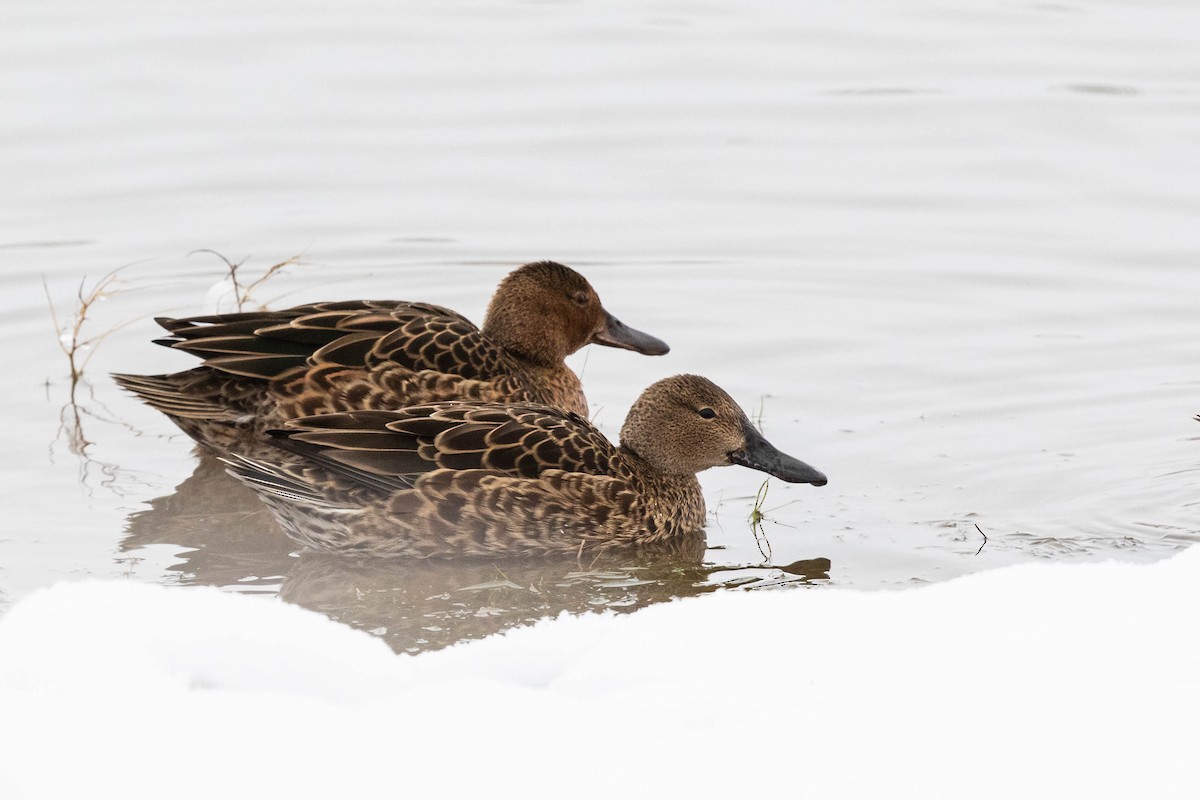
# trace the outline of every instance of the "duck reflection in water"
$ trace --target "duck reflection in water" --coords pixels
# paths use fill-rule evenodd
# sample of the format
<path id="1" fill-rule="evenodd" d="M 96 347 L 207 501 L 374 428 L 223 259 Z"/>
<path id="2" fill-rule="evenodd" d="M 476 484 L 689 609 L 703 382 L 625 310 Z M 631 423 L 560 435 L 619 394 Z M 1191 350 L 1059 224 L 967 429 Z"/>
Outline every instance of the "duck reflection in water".
<path id="1" fill-rule="evenodd" d="M 662 602 L 733 588 L 749 589 L 828 582 L 831 565 L 827 558 L 813 558 L 786 565 L 705 563 L 706 543 L 703 535 L 683 538 L 672 552 L 614 551 L 582 560 L 573 555 L 537 558 L 447 559 L 358 558 L 298 549 L 255 495 L 226 474 L 224 463 L 207 456 L 174 493 L 152 500 L 149 509 L 131 514 L 121 551 L 133 555 L 152 545 L 179 547 L 178 562 L 169 567 L 179 584 L 220 586 L 255 592 L 277 591 L 283 599 L 381 637 L 398 653 L 432 650 L 558 616 L 562 611 L 579 614 L 608 610 L 629 612 Z"/>
<path id="2" fill-rule="evenodd" d="M 739 587 L 747 588 L 824 582 L 829 580 L 830 561 L 820 557 L 780 567 L 717 566 L 701 564 L 706 545 L 702 536 L 696 536 L 674 553 L 609 552 L 584 563 L 569 557 L 509 559 L 443 559 L 355 558 L 311 551 L 301 553 L 295 571 L 283 582 L 281 597 L 382 637 L 397 653 L 432 650 L 555 617 L 564 611 L 575 615 L 601 611 L 629 612 L 663 602 Z M 736 570 L 737 577 L 725 577 Z"/>

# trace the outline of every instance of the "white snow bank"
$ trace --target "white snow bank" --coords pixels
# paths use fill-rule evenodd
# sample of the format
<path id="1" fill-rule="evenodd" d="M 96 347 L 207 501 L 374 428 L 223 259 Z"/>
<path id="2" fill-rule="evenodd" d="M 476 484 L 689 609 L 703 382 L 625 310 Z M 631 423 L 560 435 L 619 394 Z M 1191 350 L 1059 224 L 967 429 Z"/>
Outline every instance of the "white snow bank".
<path id="1" fill-rule="evenodd" d="M 1195 796 L 1196 724 L 1200 717 L 1200 643 L 1194 617 L 1200 602 L 1200 548 L 1153 565 L 1092 564 L 1012 567 L 907 592 L 869 593 L 838 589 L 720 594 L 649 608 L 629 616 L 566 618 L 417 658 L 396 657 L 379 641 L 307 611 L 276 602 L 204 589 L 174 589 L 119 582 L 65 583 L 27 597 L 0 621 L 0 796 L 85 797 L 106 786 L 128 797 L 250 796 L 258 792 L 303 797 L 386 791 L 396 795 L 562 797 L 721 795 L 733 791 L 875 797 Z"/>

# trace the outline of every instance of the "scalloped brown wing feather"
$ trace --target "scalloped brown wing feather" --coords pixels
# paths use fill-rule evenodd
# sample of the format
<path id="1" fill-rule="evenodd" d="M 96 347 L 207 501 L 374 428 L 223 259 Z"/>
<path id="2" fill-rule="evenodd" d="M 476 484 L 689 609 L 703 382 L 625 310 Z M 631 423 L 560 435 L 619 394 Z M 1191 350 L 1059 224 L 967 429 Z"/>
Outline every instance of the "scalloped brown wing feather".
<path id="1" fill-rule="evenodd" d="M 326 413 L 363 409 L 388 410 L 409 405 L 454 400 L 467 400 L 488 402 L 531 401 L 535 399 L 522 380 L 514 375 L 504 375 L 488 380 L 471 379 L 430 370 L 415 372 L 399 365 L 384 365 L 368 370 L 326 365 L 319 367 L 289 372 L 272 382 L 270 389 L 278 404 L 277 425 L 284 420 Z"/>
<path id="2" fill-rule="evenodd" d="M 293 421 L 284 430 L 272 431 L 273 441 L 278 446 L 323 463 L 330 471 L 352 480 L 366 473 L 376 477 L 394 478 L 396 487 L 409 486 L 418 475 L 441 469 L 489 471 L 513 477 L 536 478 L 549 469 L 603 475 L 615 464 L 616 448 L 590 423 L 575 415 L 564 415 L 547 407 L 531 405 L 484 405 L 453 403 L 417 405 L 400 410 L 327 415 Z"/>
<path id="3" fill-rule="evenodd" d="M 367 366 L 385 359 L 403 337 L 401 331 L 427 325 L 436 333 L 445 330 L 467 338 L 479 354 L 467 360 L 468 368 L 477 363 L 486 368 L 505 358 L 498 348 L 488 347 L 475 326 L 458 313 L 440 306 L 399 301 L 349 301 L 304 305 L 282 310 L 201 316 L 182 319 L 159 318 L 159 322 L 171 335 L 154 341 L 201 357 L 207 366 L 236 375 L 272 379 L 297 366 L 331 363 L 347 366 Z M 411 368 L 438 368 L 445 372 L 448 365 L 444 358 L 440 363 L 406 363 Z M 376 356 L 373 349 L 385 340 L 389 343 Z"/>
<path id="4" fill-rule="evenodd" d="M 473 324 L 454 311 L 433 304 L 390 301 L 348 301 L 297 306 L 291 309 L 158 320 L 171 335 L 157 341 L 202 357 L 211 379 L 176 382 L 170 375 L 151 388 L 122 375 L 123 385 L 169 416 L 193 438 L 219 450 L 260 451 L 256 444 L 267 429 L 301 416 L 358 409 L 392 409 L 408 405 L 453 400 L 542 403 L 585 413 L 587 408 L 578 377 L 567 367 L 544 369 L 523 364 L 486 338 Z M 529 465 L 531 458 L 498 451 L 494 463 L 505 470 Z M 447 463 L 463 461 L 447 453 Z M 544 450 L 542 460 L 554 457 Z"/>
<path id="5" fill-rule="evenodd" d="M 379 555 L 428 556 L 541 553 L 629 543 L 641 532 L 637 494 L 630 485 L 614 446 L 586 420 L 541 406 L 440 403 L 392 411 L 363 411 L 322 415 L 293 422 L 272 434 L 274 444 L 303 458 L 253 479 L 269 489 L 264 495 L 297 538 L 313 547 Z M 500 453 L 511 455 L 513 466 L 507 469 L 495 466 Z M 273 500 L 269 487 L 276 486 L 287 498 Z M 364 501 L 363 491 L 378 493 L 374 501 Z M 318 465 L 324 472 L 315 474 L 308 465 Z"/>
<path id="6" fill-rule="evenodd" d="M 582 417 L 531 404 L 506 405 L 457 402 L 430 404 L 393 411 L 358 411 L 300 419 L 273 433 L 276 445 L 295 454 L 280 464 L 234 464 L 236 473 L 260 492 L 295 538 L 317 549 L 385 556 L 513 555 L 575 552 L 625 546 L 658 546 L 701 532 L 704 519 L 703 497 L 695 477 L 648 474 L 635 457 L 618 449 Z"/>
<path id="7" fill-rule="evenodd" d="M 534 400 L 516 364 L 460 314 L 435 304 L 392 301 L 348 301 L 305 305 L 281 310 L 157 320 L 171 335 L 158 342 L 200 356 L 212 374 L 207 380 L 174 380 L 174 376 L 152 376 L 159 381 L 153 386 L 122 375 L 121 384 L 167 415 L 211 422 L 207 429 L 198 421 L 184 429 L 202 443 L 228 446 L 229 432 L 218 429 L 238 421 L 248 427 L 233 438 L 250 443 L 265 430 L 293 417 L 359 408 L 394 408 L 414 403 L 466 398 L 485 401 Z M 253 397 L 255 380 L 269 382 L 256 390 L 264 397 Z M 414 345 L 410 339 L 427 335 Z"/>

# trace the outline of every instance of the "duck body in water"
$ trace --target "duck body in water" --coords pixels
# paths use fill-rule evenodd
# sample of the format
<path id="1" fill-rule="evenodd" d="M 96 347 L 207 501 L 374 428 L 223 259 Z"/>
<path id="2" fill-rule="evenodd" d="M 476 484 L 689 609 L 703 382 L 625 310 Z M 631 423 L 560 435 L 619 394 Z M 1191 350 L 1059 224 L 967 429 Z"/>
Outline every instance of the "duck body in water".
<path id="1" fill-rule="evenodd" d="M 113 375 L 117 383 L 166 415 L 196 441 L 219 452 L 260 452 L 265 432 L 298 417 L 345 411 L 390 409 L 445 400 L 533 403 L 585 416 L 588 408 L 581 382 L 564 359 L 590 342 L 657 356 L 669 351 L 664 341 L 626 326 L 605 310 L 589 281 L 570 268 L 554 262 L 535 262 L 515 270 L 502 281 L 490 303 L 482 329 L 451 309 L 425 303 L 397 301 L 352 301 L 310 304 L 279 310 L 157 320 L 169 333 L 155 342 L 201 357 L 202 367 L 167 375 Z"/>
<path id="2" fill-rule="evenodd" d="M 774 448 L 758 431 L 728 394 L 703 377 L 682 374 L 656 382 L 644 392 L 629 411 L 617 446 L 580 415 L 540 405 L 463 402 L 424 404 L 393 411 L 355 411 L 297 419 L 270 434 L 280 456 L 271 462 L 230 458 L 230 473 L 257 492 L 294 539 L 314 549 L 359 555 L 421 557 L 529 555 L 592 551 L 623 547 L 666 547 L 702 532 L 707 511 L 696 473 L 711 467 L 738 463 L 790 482 L 824 485 L 827 478 L 816 469 Z"/>

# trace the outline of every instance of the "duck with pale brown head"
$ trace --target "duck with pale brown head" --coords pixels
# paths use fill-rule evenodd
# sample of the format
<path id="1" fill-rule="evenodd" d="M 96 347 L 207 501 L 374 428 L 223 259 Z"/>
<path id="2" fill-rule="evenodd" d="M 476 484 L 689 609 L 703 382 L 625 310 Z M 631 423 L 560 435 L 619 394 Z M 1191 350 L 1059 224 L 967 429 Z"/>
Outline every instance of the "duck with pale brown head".
<path id="1" fill-rule="evenodd" d="M 202 367 L 168 375 L 114 375 L 116 382 L 162 412 L 197 441 L 219 452 L 260 452 L 264 431 L 297 417 L 352 410 L 387 409 L 445 400 L 536 403 L 586 416 L 587 402 L 579 379 L 563 360 L 590 342 L 651 355 L 664 355 L 670 348 L 661 340 L 626 326 L 605 309 L 588 280 L 567 266 L 546 261 L 527 264 L 508 275 L 500 284 L 488 308 L 482 330 L 452 310 L 426 303 L 394 301 L 352 301 L 309 304 L 281 310 L 157 320 L 170 334 L 156 342 L 203 358 Z"/>
<path id="2" fill-rule="evenodd" d="M 460 402 L 419 405 L 396 411 L 362 411 L 302 418 L 272 433 L 272 440 L 283 452 L 271 462 L 237 458 L 230 460 L 230 473 L 258 492 L 293 538 L 315 549 L 359 555 L 423 557 L 523 555 L 578 552 L 619 547 L 663 547 L 702 533 L 706 508 L 696 473 L 711 467 L 740 464 L 792 483 L 826 484 L 825 474 L 769 444 L 727 393 L 702 376 L 679 375 L 654 383 L 636 400 L 623 426 L 618 447 L 580 416 L 537 405 Z"/>

